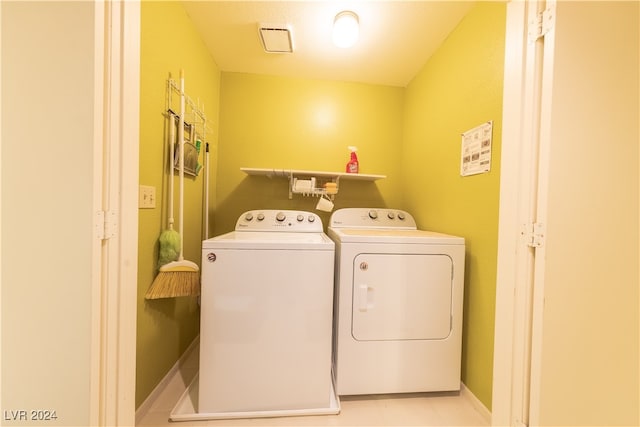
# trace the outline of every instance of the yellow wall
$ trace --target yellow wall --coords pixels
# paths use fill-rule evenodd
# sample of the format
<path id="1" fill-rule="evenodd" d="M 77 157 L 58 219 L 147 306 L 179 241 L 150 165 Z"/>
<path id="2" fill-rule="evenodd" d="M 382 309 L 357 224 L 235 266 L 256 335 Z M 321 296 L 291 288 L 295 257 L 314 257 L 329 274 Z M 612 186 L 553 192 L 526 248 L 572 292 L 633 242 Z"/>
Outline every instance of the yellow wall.
<path id="1" fill-rule="evenodd" d="M 462 378 L 467 387 L 490 409 L 491 405 L 497 240 L 504 48 L 506 9 L 503 3 L 481 2 L 472 9 L 409 85 L 406 90 L 404 137 L 402 155 L 402 184 L 404 207 L 415 216 L 419 227 L 462 236 L 466 238 L 465 289 Z M 492 168 L 489 173 L 465 177 L 460 176 L 461 133 L 489 120 L 493 120 Z"/>
<path id="2" fill-rule="evenodd" d="M 219 168 L 217 186 L 218 205 L 215 215 L 215 234 L 233 230 L 237 218 L 243 211 L 251 209 L 297 209 L 313 211 L 318 199 L 296 195 L 288 200 L 288 181 L 282 178 L 248 177 L 239 167 L 321 170 L 344 172 L 349 156 L 348 145 L 357 145 L 361 173 L 381 174 L 389 177 L 374 183 L 342 180 L 335 202 L 335 207 L 397 205 L 400 199 L 399 188 L 403 89 L 385 86 L 235 73 L 223 73 L 221 87 Z M 326 226 L 330 215 L 316 210 Z"/>
<path id="3" fill-rule="evenodd" d="M 195 101 L 200 100 L 209 119 L 207 139 L 211 144 L 211 189 L 215 183 L 216 170 L 215 165 L 217 139 L 220 71 L 199 37 L 180 3 L 144 1 L 141 7 L 141 83 L 140 138 L 140 185 L 156 186 L 157 208 L 139 210 L 139 255 L 138 272 L 136 407 L 140 405 L 197 335 L 199 331 L 199 308 L 196 298 L 188 297 L 145 301 L 144 295 L 155 277 L 157 270 L 158 236 L 166 226 L 166 200 L 168 177 L 166 166 L 166 108 L 167 80 L 170 74 L 177 82 L 180 68 L 185 71 L 185 92 Z M 198 178 L 185 178 L 185 232 L 183 236 L 185 258 L 200 263 L 202 208 L 204 172 Z M 172 109 L 178 111 L 179 99 L 174 93 Z M 177 201 L 178 181 L 175 177 L 176 202 L 175 215 L 178 220 Z M 211 205 L 215 205 L 215 192 L 211 190 Z M 199 161 L 203 164 L 203 152 Z"/>

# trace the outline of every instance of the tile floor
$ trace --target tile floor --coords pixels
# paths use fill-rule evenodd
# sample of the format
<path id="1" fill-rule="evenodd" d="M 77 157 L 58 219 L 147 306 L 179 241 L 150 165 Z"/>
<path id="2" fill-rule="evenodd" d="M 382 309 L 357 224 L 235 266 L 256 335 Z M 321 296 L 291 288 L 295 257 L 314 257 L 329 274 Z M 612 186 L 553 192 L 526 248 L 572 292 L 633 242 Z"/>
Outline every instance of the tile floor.
<path id="1" fill-rule="evenodd" d="M 490 426 L 490 420 L 474 404 L 468 393 L 422 393 L 402 395 L 386 395 L 347 397 L 341 397 L 341 411 L 338 415 L 220 420 L 186 421 L 174 422 L 169 421 L 169 415 L 198 369 L 198 351 L 197 346 L 182 363 L 176 373 L 165 385 L 162 391 L 151 400 L 143 404 L 137 415 L 136 426 L 163 426 L 180 427 L 203 426 Z"/>

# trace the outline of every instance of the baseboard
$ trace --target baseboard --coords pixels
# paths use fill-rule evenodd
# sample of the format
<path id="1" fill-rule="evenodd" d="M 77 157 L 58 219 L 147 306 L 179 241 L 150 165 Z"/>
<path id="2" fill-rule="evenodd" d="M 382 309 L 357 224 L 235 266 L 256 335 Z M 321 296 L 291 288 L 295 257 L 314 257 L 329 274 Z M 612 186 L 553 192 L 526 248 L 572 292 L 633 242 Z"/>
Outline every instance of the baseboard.
<path id="1" fill-rule="evenodd" d="M 135 420 L 137 426 L 140 422 L 140 421 L 149 411 L 153 404 L 166 388 L 170 381 L 179 373 L 180 368 L 191 355 L 192 352 L 198 348 L 199 344 L 199 334 L 187 348 L 173 366 L 147 397 L 143 403 L 136 409 Z"/>
<path id="2" fill-rule="evenodd" d="M 491 425 L 492 420 L 492 416 L 490 410 L 468 389 L 464 383 L 461 383 L 461 389 L 460 391 L 461 395 L 468 399 L 469 401 L 478 412 L 486 421 L 487 425 Z"/>

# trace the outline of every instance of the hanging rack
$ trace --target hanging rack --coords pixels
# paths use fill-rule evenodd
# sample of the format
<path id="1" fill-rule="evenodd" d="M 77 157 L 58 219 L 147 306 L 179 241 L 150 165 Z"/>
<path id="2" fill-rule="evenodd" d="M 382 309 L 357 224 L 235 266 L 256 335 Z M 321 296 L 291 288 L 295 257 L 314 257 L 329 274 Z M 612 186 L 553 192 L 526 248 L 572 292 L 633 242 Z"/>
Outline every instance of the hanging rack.
<path id="1" fill-rule="evenodd" d="M 204 105 L 200 103 L 200 100 L 195 101 L 185 93 L 184 94 L 177 81 L 170 77 L 167 80 L 166 102 L 167 106 L 167 115 L 180 118 L 179 114 L 173 108 L 173 95 L 174 93 L 183 98 L 185 106 L 184 115 L 185 130 L 187 130 L 187 147 L 193 147 L 187 151 L 192 154 L 187 157 L 193 160 L 189 164 L 193 166 L 187 168 L 185 172 L 190 175 L 197 176 L 202 166 L 197 159 L 200 157 L 200 152 L 205 149 L 207 142 L 207 133 L 212 133 L 211 129 L 207 126 L 207 118 L 204 112 Z"/>
<path id="2" fill-rule="evenodd" d="M 200 135 L 202 138 L 206 139 L 206 134 L 213 132 L 207 125 L 207 118 L 204 112 L 204 104 L 201 104 L 199 99 L 195 101 L 185 93 L 184 95 L 187 113 L 185 113 L 185 121 L 190 125 L 195 126 L 196 133 Z M 172 95 L 174 92 L 179 96 L 181 93 L 178 83 L 170 77 L 167 81 L 167 110 L 172 110 Z M 190 114 L 193 117 L 186 117 Z M 188 118 L 193 120 L 187 120 Z"/>

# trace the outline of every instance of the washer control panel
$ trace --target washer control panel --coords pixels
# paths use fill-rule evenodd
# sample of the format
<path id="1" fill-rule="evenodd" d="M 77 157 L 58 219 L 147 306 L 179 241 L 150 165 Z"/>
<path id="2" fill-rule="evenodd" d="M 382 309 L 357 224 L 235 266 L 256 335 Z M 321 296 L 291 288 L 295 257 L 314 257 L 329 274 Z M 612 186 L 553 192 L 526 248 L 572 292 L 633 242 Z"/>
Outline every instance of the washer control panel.
<path id="1" fill-rule="evenodd" d="M 271 231 L 294 232 L 323 232 L 323 227 L 321 219 L 317 214 L 305 211 L 289 210 L 251 210 L 243 213 L 237 220 L 235 230 L 238 231 Z"/>
<path id="2" fill-rule="evenodd" d="M 330 219 L 329 226 L 333 228 L 382 228 L 405 229 L 417 229 L 414 218 L 406 211 L 396 209 L 378 208 L 345 208 L 334 211 Z"/>

